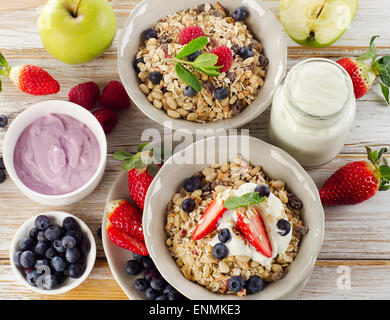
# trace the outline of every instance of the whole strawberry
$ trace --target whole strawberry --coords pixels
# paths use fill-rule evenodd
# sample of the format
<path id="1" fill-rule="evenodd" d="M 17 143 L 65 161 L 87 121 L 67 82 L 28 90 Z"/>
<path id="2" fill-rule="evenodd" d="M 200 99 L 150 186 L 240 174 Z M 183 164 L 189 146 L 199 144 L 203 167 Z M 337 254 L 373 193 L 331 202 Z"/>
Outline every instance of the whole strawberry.
<path id="1" fill-rule="evenodd" d="M 370 43 L 370 47 L 369 51 L 363 54 L 357 59 L 350 57 L 341 59 L 337 61 L 348 73 L 350 75 L 353 85 L 356 99 L 358 99 L 365 95 L 372 85 L 375 80 L 379 82 L 385 99 L 388 104 L 390 103 L 389 95 L 390 79 L 390 56 L 385 56 L 377 60 L 376 49 L 374 42 L 378 36 L 372 36 Z"/>
<path id="2" fill-rule="evenodd" d="M 113 80 L 108 83 L 103 90 L 102 94 L 99 99 L 100 104 L 107 108 L 116 109 L 126 109 L 130 107 L 131 101 L 125 89 L 122 84 L 118 81 Z"/>
<path id="3" fill-rule="evenodd" d="M 60 90 L 60 86 L 58 82 L 46 71 L 39 67 L 30 65 L 20 65 L 15 67 L 11 67 L 9 63 L 5 60 L 4 56 L 0 52 L 0 93 L 1 91 L 2 76 L 9 77 L 20 90 L 26 93 L 33 95 L 47 95 L 56 93 Z"/>
<path id="4" fill-rule="evenodd" d="M 143 212 L 146 193 L 155 175 L 161 166 L 160 164 L 156 164 L 156 162 L 160 162 L 156 158 L 159 152 L 157 148 L 151 148 L 149 144 L 142 144 L 138 147 L 136 155 L 123 151 L 119 151 L 113 154 L 113 157 L 118 160 L 123 160 L 122 170 L 128 171 L 128 179 L 129 193 L 131 198 L 141 211 Z"/>
<path id="5" fill-rule="evenodd" d="M 373 151 L 367 147 L 368 158 L 371 162 L 361 161 L 355 161 L 344 166 L 335 172 L 325 183 L 320 192 L 320 196 L 321 200 L 324 205 L 347 205 L 356 204 L 367 200 L 374 196 L 378 190 L 383 191 L 390 189 L 390 169 L 383 155 L 388 149 L 383 148 L 378 152 L 377 150 Z"/>
<path id="6" fill-rule="evenodd" d="M 100 92 L 99 86 L 93 81 L 82 83 L 75 86 L 70 90 L 68 95 L 69 101 L 77 104 L 87 109 L 88 110 L 93 109 L 98 98 L 99 98 Z"/>

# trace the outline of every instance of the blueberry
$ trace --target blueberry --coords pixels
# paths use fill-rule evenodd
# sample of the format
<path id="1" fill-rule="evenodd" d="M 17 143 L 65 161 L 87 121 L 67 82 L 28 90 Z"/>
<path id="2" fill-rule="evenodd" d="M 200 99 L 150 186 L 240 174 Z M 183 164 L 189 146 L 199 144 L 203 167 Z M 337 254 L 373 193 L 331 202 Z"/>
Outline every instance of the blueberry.
<path id="1" fill-rule="evenodd" d="M 252 49 L 246 46 L 244 46 L 240 48 L 239 53 L 240 57 L 244 60 L 249 59 L 247 58 L 253 57 L 254 54 Z"/>
<path id="2" fill-rule="evenodd" d="M 81 242 L 81 241 L 83 238 L 84 237 L 82 232 L 80 231 L 82 230 L 78 230 L 74 229 L 72 230 L 70 230 L 66 232 L 66 236 L 71 236 L 75 238 L 77 243 Z"/>
<path id="3" fill-rule="evenodd" d="M 232 14 L 233 19 L 235 19 L 237 21 L 242 21 L 246 19 L 248 13 L 246 8 L 244 7 L 239 7 L 235 9 Z"/>
<path id="4" fill-rule="evenodd" d="M 136 260 L 130 260 L 126 262 L 125 271 L 130 275 L 138 275 L 143 269 L 143 267 L 140 261 Z"/>
<path id="5" fill-rule="evenodd" d="M 166 285 L 162 292 L 164 295 L 168 295 L 170 291 L 175 290 L 169 283 L 168 285 Z"/>
<path id="6" fill-rule="evenodd" d="M 135 260 L 141 260 L 144 256 L 141 255 L 134 252 L 133 251 L 132 255 Z"/>
<path id="7" fill-rule="evenodd" d="M 18 267 L 22 267 L 21 263 L 20 262 L 20 256 L 22 255 L 22 251 L 19 251 L 15 252 L 13 256 L 13 260 L 14 264 Z"/>
<path id="8" fill-rule="evenodd" d="M 171 300 L 181 300 L 185 297 L 182 294 L 177 291 L 177 290 L 174 289 L 172 290 L 168 293 L 168 299 Z"/>
<path id="9" fill-rule="evenodd" d="M 86 237 L 84 237 L 79 244 L 79 247 L 82 253 L 84 253 L 86 255 L 88 254 L 91 248 L 91 245 L 89 239 Z"/>
<path id="10" fill-rule="evenodd" d="M 190 86 L 186 86 L 186 88 L 184 90 L 184 95 L 188 97 L 194 97 L 196 94 L 197 93 L 195 89 Z"/>
<path id="11" fill-rule="evenodd" d="M 229 277 L 228 284 L 228 289 L 234 292 L 240 292 L 244 287 L 245 282 L 244 281 L 242 277 L 238 276 L 234 276 L 230 278 Z"/>
<path id="12" fill-rule="evenodd" d="M 49 264 L 48 260 L 44 258 L 45 259 L 40 259 L 36 260 L 34 267 L 35 269 L 39 269 L 37 268 L 44 265 L 48 266 Z"/>
<path id="13" fill-rule="evenodd" d="M 45 230 L 45 236 L 47 240 L 52 241 L 57 240 L 61 238 L 64 232 L 62 228 L 58 227 L 58 226 L 53 225 L 49 227 Z"/>
<path id="14" fill-rule="evenodd" d="M 37 236 L 40 231 L 38 228 L 34 228 L 29 231 L 29 236 L 34 239 L 36 240 L 37 238 Z"/>
<path id="15" fill-rule="evenodd" d="M 223 100 L 227 98 L 229 94 L 229 89 L 226 87 L 220 87 L 216 89 L 215 88 L 214 95 L 215 99 L 219 100 Z"/>
<path id="16" fill-rule="evenodd" d="M 143 278 L 139 278 L 134 281 L 134 285 L 135 289 L 140 291 L 144 291 L 150 287 L 149 281 Z"/>
<path id="17" fill-rule="evenodd" d="M 74 247 L 66 249 L 66 253 L 65 255 L 67 262 L 72 263 L 74 263 L 78 261 L 80 257 L 80 252 L 78 248 L 77 247 Z"/>
<path id="18" fill-rule="evenodd" d="M 168 297 L 165 295 L 161 295 L 159 296 L 154 300 L 168 300 Z"/>
<path id="19" fill-rule="evenodd" d="M 195 61 L 198 56 L 202 54 L 201 53 L 199 50 L 195 52 L 188 56 L 187 55 L 187 60 L 192 62 Z"/>
<path id="20" fill-rule="evenodd" d="M 60 284 L 64 282 L 68 276 L 68 275 L 63 272 L 56 272 L 56 271 L 52 273 L 56 276 L 58 284 Z"/>
<path id="21" fill-rule="evenodd" d="M 5 170 L 0 170 L 0 183 L 3 183 L 6 179 L 6 175 L 4 171 Z"/>
<path id="22" fill-rule="evenodd" d="M 146 256 L 142 258 L 141 261 L 142 264 L 145 269 L 150 269 L 155 267 L 153 260 L 148 256 Z"/>
<path id="23" fill-rule="evenodd" d="M 160 293 L 152 288 L 147 288 L 145 294 L 147 299 L 150 300 L 155 300 L 159 295 L 160 297 Z"/>
<path id="24" fill-rule="evenodd" d="M 29 237 L 27 237 L 20 241 L 20 245 L 19 246 L 20 250 L 24 251 L 32 249 L 33 245 L 34 247 L 34 242 L 33 238 Z"/>
<path id="25" fill-rule="evenodd" d="M 5 127 L 8 123 L 8 118 L 4 115 L 0 115 L 0 127 Z"/>
<path id="26" fill-rule="evenodd" d="M 51 260 L 55 255 L 56 257 L 57 252 L 56 251 L 53 247 L 49 247 L 46 251 L 45 254 L 45 258 Z"/>
<path id="27" fill-rule="evenodd" d="M 58 281 L 57 277 L 53 274 L 51 274 L 44 276 L 44 278 L 42 280 L 42 284 L 44 289 L 49 290 L 53 289 L 58 283 Z"/>
<path id="28" fill-rule="evenodd" d="M 137 73 L 140 73 L 141 71 L 138 65 L 139 63 L 143 63 L 144 64 L 145 62 L 143 58 L 138 58 L 134 60 L 133 65 L 134 68 Z"/>
<path id="29" fill-rule="evenodd" d="M 217 259 L 223 260 L 221 259 L 223 259 L 227 256 L 229 252 L 227 247 L 226 245 L 222 243 L 217 243 L 212 249 L 213 256 Z"/>
<path id="30" fill-rule="evenodd" d="M 270 195 L 270 188 L 266 185 L 260 185 L 256 186 L 256 187 L 254 191 L 259 193 L 260 197 L 267 197 L 267 199 Z"/>
<path id="31" fill-rule="evenodd" d="M 280 235 L 285 236 L 291 231 L 291 225 L 289 221 L 284 219 L 280 219 L 277 223 L 277 227 Z"/>
<path id="32" fill-rule="evenodd" d="M 46 235 L 45 237 L 45 232 L 43 231 L 39 231 L 37 235 L 37 238 L 38 242 L 47 242 Z"/>
<path id="33" fill-rule="evenodd" d="M 4 170 L 5 169 L 5 165 L 4 162 L 3 157 L 0 157 L 0 170 Z"/>
<path id="34" fill-rule="evenodd" d="M 160 292 L 162 292 L 164 289 L 167 283 L 166 282 L 164 279 L 155 277 L 154 279 L 153 277 L 150 283 L 150 286 L 154 289 Z"/>
<path id="35" fill-rule="evenodd" d="M 225 228 L 221 230 L 220 230 L 218 234 L 218 239 L 223 243 L 224 243 L 228 242 L 231 238 L 231 234 L 229 230 L 230 229 Z"/>
<path id="36" fill-rule="evenodd" d="M 254 275 L 249 278 L 246 284 L 246 287 L 249 293 L 252 294 L 259 292 L 263 289 L 265 284 L 263 280 L 260 277 L 256 275 Z"/>
<path id="37" fill-rule="evenodd" d="M 35 264 L 36 258 L 34 253 L 30 251 L 24 251 L 20 256 L 20 263 L 23 268 L 31 268 Z"/>
<path id="38" fill-rule="evenodd" d="M 52 246 L 59 254 L 60 252 L 60 254 L 65 252 L 66 250 L 67 249 L 62 246 L 62 241 L 60 240 L 56 240 L 52 242 Z"/>
<path id="39" fill-rule="evenodd" d="M 149 78 L 152 83 L 156 85 L 160 83 L 163 77 L 161 73 L 157 71 L 154 71 L 149 74 Z"/>
<path id="40" fill-rule="evenodd" d="M 77 221 L 72 217 L 66 217 L 63 221 L 63 229 L 67 231 L 72 230 L 79 230 L 80 228 L 80 227 Z"/>
<path id="41" fill-rule="evenodd" d="M 50 226 L 51 224 L 49 217 L 48 217 L 44 215 L 39 215 L 35 220 L 35 227 L 39 229 L 40 230 L 44 230 Z"/>
<path id="42" fill-rule="evenodd" d="M 159 275 L 157 271 L 152 269 L 153 270 L 146 270 L 144 274 L 144 278 L 148 281 L 150 282 L 153 278 L 157 277 L 158 279 Z"/>
<path id="43" fill-rule="evenodd" d="M 33 271 L 28 272 L 26 276 L 26 279 L 29 284 L 35 287 L 38 285 L 36 283 L 40 275 L 36 270 L 31 270 Z"/>
<path id="44" fill-rule="evenodd" d="M 85 264 L 77 263 L 73 263 L 75 264 L 70 264 L 70 266 L 68 268 L 68 273 L 71 278 L 80 278 L 83 274 L 85 270 Z"/>
<path id="45" fill-rule="evenodd" d="M 201 177 L 196 176 L 192 176 L 192 177 L 185 179 L 183 185 L 184 189 L 188 192 L 192 192 L 196 190 L 201 189 Z"/>
<path id="46" fill-rule="evenodd" d="M 36 246 L 35 247 L 34 251 L 36 255 L 40 256 L 44 256 L 46 252 L 49 247 L 49 245 L 45 242 L 38 242 Z"/>
<path id="47" fill-rule="evenodd" d="M 67 235 L 63 237 L 61 242 L 63 247 L 67 248 L 68 249 L 72 248 L 76 246 L 76 239 L 74 237 Z"/>
<path id="48" fill-rule="evenodd" d="M 58 256 L 54 256 L 51 261 L 51 265 L 54 269 L 55 271 L 59 272 L 63 272 L 66 268 L 66 264 L 62 257 Z"/>
<path id="49" fill-rule="evenodd" d="M 156 30 L 152 29 L 148 29 L 144 31 L 143 31 L 141 35 L 141 39 L 143 42 L 149 40 L 151 38 L 156 38 L 156 40 L 158 35 Z"/>
<path id="50" fill-rule="evenodd" d="M 191 198 L 188 198 L 184 200 L 183 199 L 182 206 L 183 211 L 187 212 L 188 213 L 192 212 L 196 207 L 196 205 L 195 200 Z"/>

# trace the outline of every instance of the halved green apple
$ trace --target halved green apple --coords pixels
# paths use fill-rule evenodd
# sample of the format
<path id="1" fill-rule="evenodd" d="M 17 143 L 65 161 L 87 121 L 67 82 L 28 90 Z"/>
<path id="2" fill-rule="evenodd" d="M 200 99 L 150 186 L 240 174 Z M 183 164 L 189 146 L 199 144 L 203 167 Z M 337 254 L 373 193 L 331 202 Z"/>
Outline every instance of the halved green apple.
<path id="1" fill-rule="evenodd" d="M 280 19 L 288 35 L 297 43 L 305 46 L 314 47 L 327 47 L 339 39 L 351 23 L 358 6 L 358 0 L 281 0 L 280 9 Z"/>

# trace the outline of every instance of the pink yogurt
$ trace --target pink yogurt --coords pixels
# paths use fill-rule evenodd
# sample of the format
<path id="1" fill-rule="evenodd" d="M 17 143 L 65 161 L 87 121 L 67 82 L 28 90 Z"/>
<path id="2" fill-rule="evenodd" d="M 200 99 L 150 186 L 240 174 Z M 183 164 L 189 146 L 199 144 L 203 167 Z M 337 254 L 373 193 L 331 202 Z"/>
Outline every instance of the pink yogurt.
<path id="1" fill-rule="evenodd" d="M 23 183 L 29 188 L 39 193 L 49 195 L 61 195 L 77 190 L 89 181 L 97 170 L 100 159 L 100 148 L 97 139 L 90 129 L 84 124 L 70 116 L 59 114 L 51 114 L 37 119 L 23 131 L 16 144 L 14 152 L 14 165 L 16 172 Z"/>

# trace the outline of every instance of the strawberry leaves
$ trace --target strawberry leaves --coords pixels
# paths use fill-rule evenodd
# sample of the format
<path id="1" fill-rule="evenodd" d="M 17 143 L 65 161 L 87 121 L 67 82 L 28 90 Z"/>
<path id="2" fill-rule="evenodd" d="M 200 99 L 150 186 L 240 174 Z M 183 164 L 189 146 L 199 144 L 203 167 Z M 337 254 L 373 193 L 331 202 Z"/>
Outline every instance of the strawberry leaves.
<path id="1" fill-rule="evenodd" d="M 241 196 L 233 196 L 224 201 L 224 207 L 229 210 L 233 210 L 251 205 L 260 203 L 264 201 L 266 197 L 260 197 L 259 193 L 257 192 L 251 192 L 253 193 L 248 193 Z"/>
<path id="2" fill-rule="evenodd" d="M 377 178 L 378 176 L 379 187 L 379 191 L 385 191 L 389 189 L 390 189 L 390 168 L 388 165 L 387 159 L 382 156 L 388 151 L 387 148 L 381 148 L 379 151 L 377 150 L 372 151 L 370 147 L 366 147 L 368 158 L 372 163 L 374 167 Z"/>

